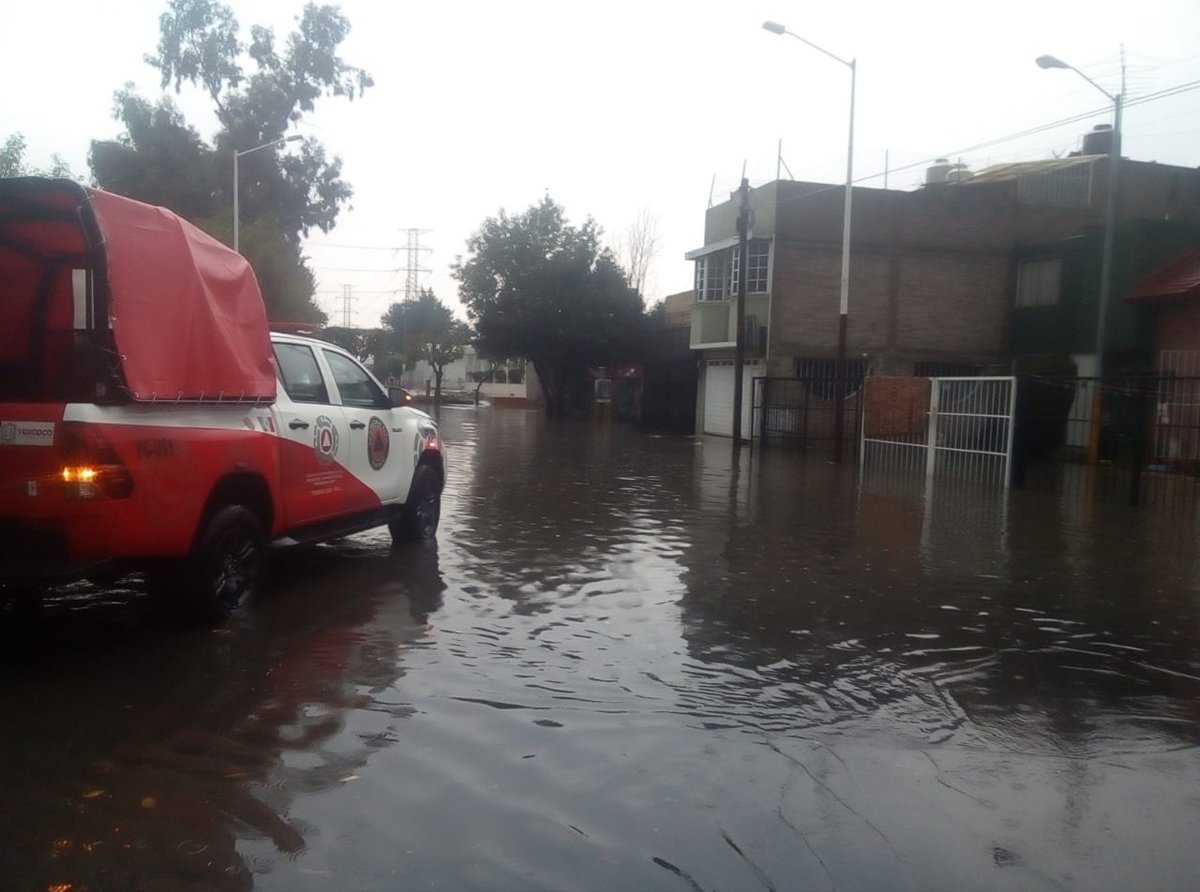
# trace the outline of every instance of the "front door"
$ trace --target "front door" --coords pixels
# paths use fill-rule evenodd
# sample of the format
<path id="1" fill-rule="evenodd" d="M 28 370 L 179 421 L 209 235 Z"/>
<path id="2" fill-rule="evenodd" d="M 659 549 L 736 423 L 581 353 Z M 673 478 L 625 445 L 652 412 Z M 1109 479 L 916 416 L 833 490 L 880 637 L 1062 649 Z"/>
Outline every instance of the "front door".
<path id="1" fill-rule="evenodd" d="M 350 431 L 342 408 L 331 401 L 330 390 L 311 347 L 303 344 L 275 343 L 274 350 L 283 388 L 276 402 L 279 417 L 281 442 L 281 497 L 284 527 L 290 529 L 339 516 L 347 512 L 353 482 L 344 462 L 350 442 Z"/>
<path id="2" fill-rule="evenodd" d="M 409 476 L 400 469 L 409 463 L 408 454 L 399 442 L 398 423 L 395 419 L 389 396 L 365 369 L 349 356 L 339 351 L 323 349 L 324 358 L 329 367 L 349 429 L 349 447 L 345 456 L 346 466 L 363 487 L 364 509 L 399 501 L 404 497 Z"/>

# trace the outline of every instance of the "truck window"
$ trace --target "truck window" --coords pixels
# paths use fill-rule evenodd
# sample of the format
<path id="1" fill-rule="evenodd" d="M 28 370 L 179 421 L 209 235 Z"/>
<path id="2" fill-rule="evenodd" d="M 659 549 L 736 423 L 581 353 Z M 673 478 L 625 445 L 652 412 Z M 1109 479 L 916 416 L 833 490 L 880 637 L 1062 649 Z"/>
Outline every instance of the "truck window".
<path id="1" fill-rule="evenodd" d="M 327 404 L 329 400 L 326 386 L 312 349 L 306 345 L 282 343 L 275 343 L 273 349 L 284 388 L 290 398 L 295 402 Z"/>
<path id="2" fill-rule="evenodd" d="M 91 270 L 73 267 L 69 262 L 20 253 L 0 240 L 0 281 L 4 282 L 3 321 L 0 325 L 0 399 L 9 402 L 56 402 L 89 401 L 103 397 L 105 389 L 101 382 L 101 344 L 105 343 L 104 333 L 92 329 Z"/>
<path id="3" fill-rule="evenodd" d="M 325 357 L 330 366 L 343 405 L 367 408 L 387 408 L 390 403 L 368 373 L 355 362 L 342 354 L 325 349 Z"/>

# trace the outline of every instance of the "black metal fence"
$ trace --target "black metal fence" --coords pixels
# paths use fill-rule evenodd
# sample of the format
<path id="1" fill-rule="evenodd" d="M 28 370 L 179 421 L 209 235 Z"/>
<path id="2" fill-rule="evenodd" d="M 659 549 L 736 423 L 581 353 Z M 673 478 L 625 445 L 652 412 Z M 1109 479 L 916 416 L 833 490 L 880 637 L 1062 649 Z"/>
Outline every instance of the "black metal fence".
<path id="1" fill-rule="evenodd" d="M 1196 508 L 1200 471 L 1200 378 L 1150 375 L 1091 378 L 1025 376 L 1019 379 L 1014 439 L 1013 486 L 1052 491 L 1069 497 L 1092 498 L 1190 510 Z"/>
<path id="2" fill-rule="evenodd" d="M 843 406 L 843 455 L 847 460 L 857 455 L 863 402 L 861 374 L 848 377 L 815 377 L 795 378 L 767 377 L 754 379 L 752 425 L 757 439 L 762 446 L 784 446 L 824 456 L 833 454 L 837 424 L 836 418 L 839 395 Z"/>

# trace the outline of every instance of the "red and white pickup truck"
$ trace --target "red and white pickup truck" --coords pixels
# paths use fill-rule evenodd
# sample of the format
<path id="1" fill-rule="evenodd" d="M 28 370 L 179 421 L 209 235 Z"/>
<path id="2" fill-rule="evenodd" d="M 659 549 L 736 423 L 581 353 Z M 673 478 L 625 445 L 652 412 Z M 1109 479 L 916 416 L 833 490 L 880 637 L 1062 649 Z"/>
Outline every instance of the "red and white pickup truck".
<path id="1" fill-rule="evenodd" d="M 0 179 L 0 587 L 12 594 L 78 578 L 110 578 L 145 570 L 155 587 L 212 617 L 226 616 L 242 607 L 260 587 L 268 544 L 322 541 L 387 523 L 395 540 L 430 539 L 436 534 L 446 467 L 437 426 L 428 415 L 397 400 L 352 356 L 332 343 L 270 331 L 256 279 L 244 258 L 169 211 L 61 179 Z"/>

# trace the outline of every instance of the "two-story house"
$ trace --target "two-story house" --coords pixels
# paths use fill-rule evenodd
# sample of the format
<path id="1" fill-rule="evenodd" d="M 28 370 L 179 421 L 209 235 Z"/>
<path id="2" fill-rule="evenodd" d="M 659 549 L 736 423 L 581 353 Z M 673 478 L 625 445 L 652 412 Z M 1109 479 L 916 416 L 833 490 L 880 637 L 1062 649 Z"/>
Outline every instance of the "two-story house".
<path id="1" fill-rule="evenodd" d="M 1086 350 L 1088 318 L 1094 340 L 1099 260 L 1090 268 L 1091 247 L 1104 217 L 1107 155 L 1097 154 L 991 168 L 974 175 L 950 164 L 931 167 L 925 187 L 912 191 L 854 187 L 850 260 L 847 372 L 899 375 L 968 374 L 1012 370 L 1015 358 L 1056 353 L 1068 359 Z M 756 376 L 819 378 L 832 376 L 837 349 L 844 193 L 841 185 L 776 180 L 750 191 L 752 219 L 748 249 L 743 430 L 751 430 L 751 379 Z M 728 435 L 732 428 L 738 251 L 735 198 L 707 210 L 704 245 L 685 255 L 696 264 L 690 346 L 702 356 L 697 402 L 697 431 Z M 1200 216 L 1200 170 L 1123 160 L 1118 204 L 1125 249 L 1137 255 L 1129 264 L 1128 287 L 1169 252 L 1151 237 L 1134 238 L 1128 221 L 1169 220 L 1170 245 L 1186 245 Z M 1090 315 L 1071 310 L 1052 311 L 1067 293 L 1091 302 Z M 1112 338 L 1127 349 L 1131 325 L 1118 308 Z M 1055 340 L 1057 325 L 1066 325 L 1075 337 Z"/>

